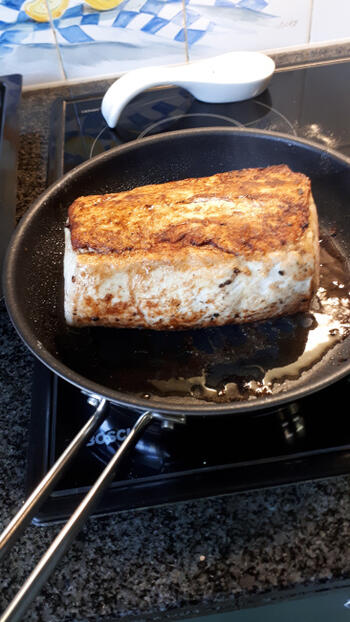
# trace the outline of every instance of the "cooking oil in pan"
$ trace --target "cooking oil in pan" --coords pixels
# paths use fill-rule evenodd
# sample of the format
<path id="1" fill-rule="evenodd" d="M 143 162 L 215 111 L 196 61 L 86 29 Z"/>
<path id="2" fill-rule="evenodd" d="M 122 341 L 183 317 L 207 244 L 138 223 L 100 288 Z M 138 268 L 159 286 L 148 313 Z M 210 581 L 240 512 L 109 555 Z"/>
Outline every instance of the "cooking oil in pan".
<path id="1" fill-rule="evenodd" d="M 228 402 L 272 394 L 275 386 L 288 379 L 297 379 L 303 371 L 309 369 L 323 357 L 325 353 L 350 333 L 350 272 L 347 262 L 337 248 L 331 236 L 327 234 L 320 240 L 320 286 L 309 313 L 271 321 L 219 329 L 209 329 L 207 337 L 209 344 L 219 331 L 225 339 L 232 330 L 244 337 L 231 354 L 223 355 L 225 348 L 213 347 L 200 374 L 189 377 L 155 378 L 149 380 L 157 394 L 168 395 L 191 395 L 196 398 L 218 402 Z M 202 359 L 201 353 L 197 353 L 197 358 Z"/>
<path id="2" fill-rule="evenodd" d="M 251 399 L 279 391 L 287 379 L 297 380 L 304 371 L 311 368 L 337 343 L 344 339 L 350 332 L 350 272 L 346 261 L 330 235 L 325 235 L 321 241 L 321 260 L 320 287 L 310 312 L 261 322 L 188 331 L 161 331 L 101 328 L 66 329 L 57 345 L 61 358 L 72 368 L 86 377 L 115 390 L 149 397 L 186 398 L 218 402 L 228 402 Z"/>

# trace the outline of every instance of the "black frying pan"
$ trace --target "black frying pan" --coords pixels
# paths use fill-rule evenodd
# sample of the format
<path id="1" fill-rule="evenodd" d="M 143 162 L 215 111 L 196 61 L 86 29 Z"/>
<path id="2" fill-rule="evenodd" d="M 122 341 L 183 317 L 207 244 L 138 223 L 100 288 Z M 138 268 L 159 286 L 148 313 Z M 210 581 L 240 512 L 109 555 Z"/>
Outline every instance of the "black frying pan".
<path id="1" fill-rule="evenodd" d="M 291 364 L 303 352 L 308 332 L 301 316 L 237 327 L 230 327 L 173 333 L 99 328 L 74 330 L 66 328 L 63 317 L 63 230 L 69 205 L 78 195 L 114 192 L 145 184 L 207 175 L 232 169 L 284 163 L 310 177 L 323 231 L 337 233 L 337 253 L 346 258 L 350 255 L 350 159 L 307 142 L 278 134 L 247 130 L 213 128 L 175 132 L 149 138 L 114 149 L 74 169 L 45 192 L 28 212 L 17 229 L 8 252 L 5 268 L 5 298 L 12 321 L 30 350 L 46 365 L 65 379 L 91 394 L 97 394 L 96 411 L 22 507 L 0 537 L 0 558 L 10 548 L 39 505 L 53 488 L 68 463 L 105 417 L 106 399 L 144 411 L 117 452 L 29 577 L 2 617 L 1 622 L 21 620 L 30 603 L 63 554 L 113 476 L 119 461 L 134 444 L 144 428 L 153 420 L 184 422 L 183 415 L 226 413 L 235 414 L 268 407 L 298 398 L 336 381 L 349 372 L 350 339 L 346 338 L 294 380 L 277 383 L 270 395 L 250 399 L 241 392 L 236 401 L 220 395 L 222 386 L 229 382 L 239 385 L 248 380 L 259 381 L 259 375 L 272 368 Z M 177 380 L 202 375 L 205 370 L 206 387 L 216 398 L 211 402 L 188 382 L 180 391 Z M 156 394 L 154 381 L 168 383 L 167 395 Z M 348 296 L 350 284 L 349 278 L 343 295 Z M 151 386 L 151 398 L 145 396 Z"/>
<path id="2" fill-rule="evenodd" d="M 209 414 L 218 413 L 235 413 L 267 407 L 299 398 L 337 380 L 350 371 L 350 340 L 346 339 L 297 378 L 276 382 L 270 395 L 251 398 L 242 390 L 235 395 L 225 395 L 223 388 L 230 382 L 242 387 L 251 380 L 259 382 L 267 370 L 293 363 L 303 351 L 308 333 L 299 317 L 239 327 L 230 327 L 180 332 L 163 332 L 96 328 L 73 330 L 65 326 L 63 315 L 63 229 L 69 204 L 79 195 L 115 192 L 146 184 L 208 175 L 232 169 L 284 163 L 310 177 L 322 229 L 337 232 L 337 243 L 346 257 L 350 256 L 350 161 L 345 157 L 305 141 L 282 135 L 252 130 L 211 128 L 173 132 L 130 143 L 107 152 L 74 169 L 48 189 L 28 212 L 16 231 L 7 258 L 5 272 L 5 296 L 10 316 L 19 333 L 33 353 L 56 373 L 77 386 L 123 405 L 165 413 Z M 189 379 L 203 376 L 203 369 L 206 379 L 204 387 Z"/>

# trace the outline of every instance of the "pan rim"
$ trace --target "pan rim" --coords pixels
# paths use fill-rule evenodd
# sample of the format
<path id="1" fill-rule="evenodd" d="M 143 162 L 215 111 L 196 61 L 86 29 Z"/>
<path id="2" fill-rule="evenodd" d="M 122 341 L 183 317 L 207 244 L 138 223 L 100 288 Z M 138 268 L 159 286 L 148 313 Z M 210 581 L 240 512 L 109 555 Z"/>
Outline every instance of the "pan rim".
<path id="1" fill-rule="evenodd" d="M 38 347 L 37 340 L 24 315 L 16 302 L 13 274 L 17 254 L 27 225 L 48 199 L 55 194 L 82 170 L 87 171 L 98 163 L 114 158 L 115 154 L 124 153 L 138 148 L 142 145 L 165 142 L 172 139 L 181 139 L 186 136 L 199 135 L 247 135 L 258 136 L 306 146 L 318 152 L 324 152 L 333 158 L 350 167 L 350 157 L 310 140 L 283 133 L 249 128 L 233 128 L 212 127 L 188 129 L 168 132 L 129 142 L 106 151 L 84 162 L 67 173 L 42 192 L 24 215 L 13 234 L 8 247 L 4 263 L 3 276 L 3 290 L 8 314 L 17 332 L 32 354 L 56 374 L 78 388 L 91 394 L 103 397 L 114 403 L 127 408 L 142 411 L 150 410 L 164 414 L 179 415 L 202 415 L 237 414 L 265 410 L 294 401 L 327 387 L 350 373 L 350 360 L 340 368 L 336 366 L 333 372 L 328 374 L 327 379 L 312 380 L 307 387 L 289 388 L 284 396 L 282 392 L 258 399 L 225 403 L 214 403 L 202 401 L 184 406 L 180 404 L 163 405 L 161 401 L 139 397 L 114 390 L 99 384 L 74 371 L 60 361 L 42 346 Z"/>

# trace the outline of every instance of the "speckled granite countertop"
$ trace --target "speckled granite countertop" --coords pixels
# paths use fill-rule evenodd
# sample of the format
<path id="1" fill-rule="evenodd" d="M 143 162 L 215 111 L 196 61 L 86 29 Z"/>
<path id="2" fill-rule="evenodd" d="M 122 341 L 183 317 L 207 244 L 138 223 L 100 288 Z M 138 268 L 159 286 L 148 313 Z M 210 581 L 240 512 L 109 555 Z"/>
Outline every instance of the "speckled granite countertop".
<path id="1" fill-rule="evenodd" d="M 350 475 L 319 482 L 285 486 L 281 488 L 134 512 L 130 511 L 113 517 L 89 520 L 29 611 L 26 620 L 37 621 L 109 621 L 121 619 L 153 620 L 162 619 L 177 619 L 183 616 L 239 608 L 289 597 L 309 590 L 330 589 L 337 585 L 350 583 Z M 0 386 L 1 396 L 0 419 L 0 529 L 5 526 L 23 498 L 28 423 L 30 410 L 32 358 L 15 333 L 1 301 L 0 308 Z M 45 186 L 48 125 L 48 109 L 52 100 L 69 89 L 65 89 L 24 93 L 21 108 L 21 134 L 18 183 L 18 217 Z M 57 527 L 41 528 L 30 526 L 13 551 L 1 571 L 0 608 L 4 608 L 57 532 Z M 74 93 L 91 91 L 91 84 L 72 88 Z M 106 88 L 101 82 L 98 90 Z"/>

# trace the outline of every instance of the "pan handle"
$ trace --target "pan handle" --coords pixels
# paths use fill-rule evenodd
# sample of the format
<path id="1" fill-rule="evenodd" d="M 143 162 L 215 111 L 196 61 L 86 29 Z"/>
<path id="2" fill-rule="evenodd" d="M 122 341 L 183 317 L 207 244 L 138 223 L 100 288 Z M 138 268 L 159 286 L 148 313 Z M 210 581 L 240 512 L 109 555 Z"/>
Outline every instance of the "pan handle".
<path id="1" fill-rule="evenodd" d="M 154 419 L 169 420 L 185 423 L 185 418 L 180 416 L 176 417 L 164 416 L 151 412 L 145 412 L 138 419 L 128 435 L 105 468 L 97 480 L 50 546 L 1 617 L 0 622 L 14 622 L 23 619 L 23 615 L 27 612 L 28 607 L 50 575 L 91 512 L 104 490 L 111 481 L 117 466 L 123 457 L 136 442 L 141 433 Z"/>
<path id="2" fill-rule="evenodd" d="M 64 473 L 70 462 L 82 446 L 84 445 L 106 416 L 106 412 L 107 400 L 98 398 L 97 402 L 98 404 L 93 414 L 53 465 L 44 477 L 36 487 L 5 529 L 0 536 L 0 561 L 14 544 L 41 505 L 48 496 Z"/>

